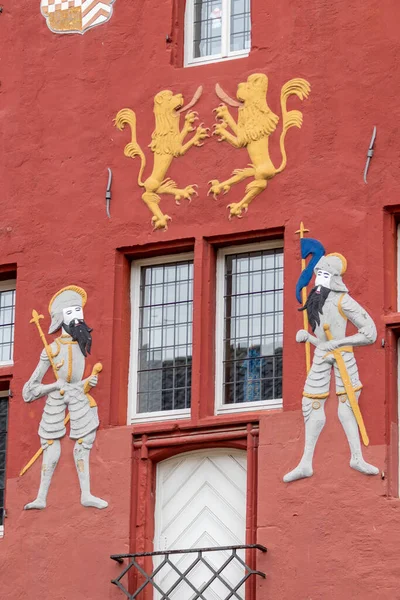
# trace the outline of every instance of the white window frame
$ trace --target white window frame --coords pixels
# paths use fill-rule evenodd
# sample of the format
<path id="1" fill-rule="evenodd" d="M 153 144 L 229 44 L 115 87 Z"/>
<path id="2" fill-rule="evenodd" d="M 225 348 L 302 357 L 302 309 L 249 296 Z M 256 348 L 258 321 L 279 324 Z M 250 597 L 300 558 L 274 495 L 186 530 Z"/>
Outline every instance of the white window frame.
<path id="1" fill-rule="evenodd" d="M 256 251 L 261 250 L 283 248 L 283 239 L 277 239 L 264 242 L 233 246 L 220 249 L 217 254 L 216 269 L 216 325 L 215 354 L 216 358 L 215 373 L 215 414 L 251 412 L 261 410 L 270 409 L 281 409 L 283 406 L 283 398 L 232 404 L 224 404 L 223 389 L 223 383 L 224 373 L 223 369 L 224 351 L 224 299 L 225 277 L 225 256 L 232 254 L 236 254 Z"/>
<path id="2" fill-rule="evenodd" d="M 221 35 L 221 43 L 222 53 L 205 57 L 193 58 L 193 52 L 194 30 L 194 0 L 186 0 L 184 30 L 184 66 L 187 67 L 224 61 L 246 57 L 250 54 L 251 44 L 251 24 L 250 27 L 250 48 L 237 51 L 230 51 L 230 40 L 231 36 L 230 19 L 231 14 L 230 5 L 230 0 L 222 0 Z M 251 19 L 251 3 L 250 5 L 250 21 Z"/>
<path id="3" fill-rule="evenodd" d="M 131 328 L 130 349 L 129 368 L 128 391 L 128 411 L 127 420 L 128 424 L 156 421 L 163 421 L 190 418 L 191 412 L 190 408 L 140 413 L 137 410 L 138 359 L 139 343 L 140 295 L 141 273 L 142 267 L 190 260 L 194 260 L 194 252 L 186 253 L 174 254 L 144 259 L 134 260 L 131 266 L 131 284 L 130 288 L 131 296 Z"/>
<path id="4" fill-rule="evenodd" d="M 11 290 L 16 291 L 16 279 L 10 279 L 6 280 L 0 281 L 0 292 L 11 291 Z M 11 360 L 5 361 L 0 361 L 0 368 L 2 367 L 9 366 L 13 366 L 14 365 L 14 361 L 12 358 Z M 15 315 L 16 313 L 14 311 L 14 333 L 15 331 Z M 13 342 L 13 356 L 14 354 L 14 349 L 15 339 Z"/>

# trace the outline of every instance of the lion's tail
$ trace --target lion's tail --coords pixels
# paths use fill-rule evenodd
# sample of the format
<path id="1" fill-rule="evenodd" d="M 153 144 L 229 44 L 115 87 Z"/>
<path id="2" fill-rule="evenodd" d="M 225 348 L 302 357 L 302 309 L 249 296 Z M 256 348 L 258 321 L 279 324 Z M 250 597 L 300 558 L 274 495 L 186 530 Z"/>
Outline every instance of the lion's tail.
<path id="1" fill-rule="evenodd" d="M 300 100 L 307 99 L 311 89 L 310 85 L 307 81 L 301 78 L 289 80 L 282 88 L 281 93 L 281 103 L 283 127 L 280 139 L 280 148 L 282 156 L 282 163 L 275 173 L 280 173 L 285 169 L 287 162 L 287 157 L 285 147 L 285 139 L 287 131 L 292 127 L 296 127 L 301 128 L 303 120 L 303 116 L 300 111 L 296 110 L 287 111 L 287 100 L 292 95 L 297 95 Z"/>
<path id="2" fill-rule="evenodd" d="M 141 165 L 138 177 L 138 184 L 142 187 L 144 187 L 142 177 L 146 164 L 146 158 L 140 146 L 137 141 L 136 132 L 136 114 L 130 109 L 125 108 L 120 110 L 117 114 L 114 120 L 115 125 L 119 130 L 123 130 L 126 124 L 130 125 L 132 136 L 131 142 L 125 146 L 124 151 L 125 156 L 133 158 L 136 156 L 140 156 L 141 161 Z"/>

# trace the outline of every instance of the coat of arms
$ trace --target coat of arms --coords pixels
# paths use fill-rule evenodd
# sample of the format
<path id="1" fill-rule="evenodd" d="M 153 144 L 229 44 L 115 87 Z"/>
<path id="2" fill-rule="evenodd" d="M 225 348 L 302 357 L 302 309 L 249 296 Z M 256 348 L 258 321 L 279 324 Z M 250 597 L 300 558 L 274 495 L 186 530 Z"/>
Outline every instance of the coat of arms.
<path id="1" fill-rule="evenodd" d="M 114 0 L 41 0 L 41 11 L 46 19 L 47 24 L 51 31 L 58 33 L 84 33 L 89 29 L 105 22 L 111 18 Z"/>

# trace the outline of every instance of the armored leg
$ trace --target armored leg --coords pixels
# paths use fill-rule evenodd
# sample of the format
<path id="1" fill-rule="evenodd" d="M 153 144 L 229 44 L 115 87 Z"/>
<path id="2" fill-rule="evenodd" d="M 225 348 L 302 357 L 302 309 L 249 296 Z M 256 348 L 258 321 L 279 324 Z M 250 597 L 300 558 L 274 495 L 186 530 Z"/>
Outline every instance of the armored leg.
<path id="1" fill-rule="evenodd" d="M 357 422 L 346 394 L 339 395 L 338 416 L 342 425 L 348 441 L 351 454 L 350 463 L 350 467 L 366 475 L 375 475 L 379 473 L 379 469 L 376 467 L 368 463 L 363 459 L 359 432 Z M 358 400 L 361 392 L 359 391 L 356 395 Z"/>
<path id="2" fill-rule="evenodd" d="M 312 464 L 315 447 L 321 432 L 325 424 L 326 420 L 324 406 L 327 399 L 311 399 L 303 396 L 302 403 L 302 407 L 305 425 L 305 443 L 303 455 L 297 467 L 285 475 L 283 479 L 285 483 L 312 476 L 313 472 Z"/>
<path id="3" fill-rule="evenodd" d="M 60 440 L 45 440 L 41 438 L 41 445 L 43 449 L 43 455 L 40 486 L 37 497 L 35 500 L 23 506 L 25 510 L 38 509 L 44 509 L 46 505 L 47 496 L 52 477 L 55 469 L 58 463 L 61 451 L 61 447 Z"/>
<path id="4" fill-rule="evenodd" d="M 90 472 L 89 465 L 90 451 L 93 445 L 96 435 L 96 431 L 93 431 L 77 441 L 74 447 L 74 458 L 81 490 L 81 504 L 86 507 L 92 507 L 100 509 L 106 508 L 108 506 L 108 502 L 91 494 L 90 489 Z"/>

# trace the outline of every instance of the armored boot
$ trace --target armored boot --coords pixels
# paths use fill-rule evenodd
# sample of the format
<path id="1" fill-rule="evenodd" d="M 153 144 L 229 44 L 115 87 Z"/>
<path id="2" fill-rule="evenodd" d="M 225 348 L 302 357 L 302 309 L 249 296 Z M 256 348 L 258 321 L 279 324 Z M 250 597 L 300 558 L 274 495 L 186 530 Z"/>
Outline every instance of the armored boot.
<path id="1" fill-rule="evenodd" d="M 108 506 L 108 502 L 91 494 L 90 489 L 90 474 L 89 463 L 90 451 L 93 445 L 96 433 L 95 431 L 76 442 L 74 449 L 74 458 L 80 485 L 81 491 L 81 504 L 86 507 L 92 507 L 100 509 L 104 509 Z"/>
<path id="2" fill-rule="evenodd" d="M 286 474 L 283 478 L 283 482 L 289 482 L 308 477 L 313 475 L 312 461 L 316 444 L 320 434 L 325 424 L 326 420 L 324 406 L 327 399 L 311 399 L 303 396 L 302 407 L 305 425 L 305 443 L 304 452 L 299 464 L 295 469 Z"/>
<path id="3" fill-rule="evenodd" d="M 37 497 L 35 500 L 25 505 L 23 510 L 40 509 L 44 509 L 46 506 L 47 495 L 54 471 L 58 463 L 61 451 L 61 445 L 59 440 L 49 440 L 49 441 L 41 439 L 41 443 L 43 450 L 43 456 L 40 485 Z"/>
<path id="4" fill-rule="evenodd" d="M 379 469 L 365 461 L 362 455 L 361 444 L 357 422 L 347 396 L 343 394 L 339 396 L 338 415 L 339 419 L 342 425 L 349 444 L 351 454 L 350 467 L 366 475 L 376 475 L 379 473 Z M 357 402 L 359 397 L 360 393 L 359 391 L 357 394 Z"/>

